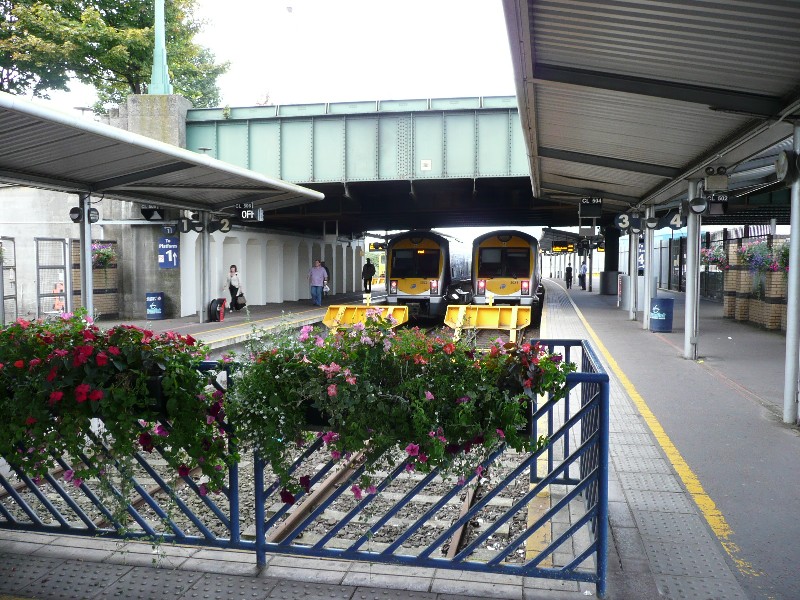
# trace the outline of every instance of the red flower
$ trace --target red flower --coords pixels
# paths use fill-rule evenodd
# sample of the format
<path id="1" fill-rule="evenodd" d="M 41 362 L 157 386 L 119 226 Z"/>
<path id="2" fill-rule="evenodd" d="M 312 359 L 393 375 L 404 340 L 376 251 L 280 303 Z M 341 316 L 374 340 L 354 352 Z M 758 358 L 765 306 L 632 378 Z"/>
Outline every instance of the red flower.
<path id="1" fill-rule="evenodd" d="M 80 366 L 86 363 L 94 350 L 92 346 L 85 345 L 76 347 L 73 352 L 73 366 Z"/>
<path id="2" fill-rule="evenodd" d="M 88 395 L 91 389 L 89 385 L 84 383 L 77 386 L 75 390 L 75 396 L 76 402 L 81 403 L 85 402 L 88 398 Z"/>
<path id="3" fill-rule="evenodd" d="M 115 346 L 109 346 L 107 350 L 111 354 L 115 356 L 119 356 L 121 352 L 119 348 Z"/>
<path id="4" fill-rule="evenodd" d="M 104 394 L 103 390 L 97 389 L 93 389 L 89 394 L 89 400 L 93 401 L 97 401 L 101 400 L 104 396 Z"/>
<path id="5" fill-rule="evenodd" d="M 62 400 L 63 396 L 63 392 L 61 391 L 52 391 L 49 397 L 49 402 L 51 406 L 58 402 Z"/>
<path id="6" fill-rule="evenodd" d="M 178 472 L 179 476 L 183 477 L 187 477 L 188 476 L 190 472 L 190 468 L 186 465 L 185 464 L 181 464 L 178 468 Z"/>
<path id="7" fill-rule="evenodd" d="M 455 349 L 455 345 L 453 343 L 449 343 L 445 345 L 444 345 L 442 349 L 445 354 L 450 355 L 454 353 Z"/>
<path id="8" fill-rule="evenodd" d="M 52 368 L 46 377 L 47 382 L 51 382 L 56 378 L 57 374 L 57 370 L 56 368 Z"/>
<path id="9" fill-rule="evenodd" d="M 295 498 L 293 494 L 289 492 L 287 488 L 283 488 L 280 492 L 280 497 L 282 502 L 286 504 L 294 504 Z"/>
<path id="10" fill-rule="evenodd" d="M 96 340 L 96 336 L 89 330 L 82 330 L 82 335 L 85 341 L 92 341 Z"/>
<path id="11" fill-rule="evenodd" d="M 188 345 L 192 345 L 192 346 L 196 344 L 196 339 L 194 338 L 190 335 L 186 335 L 184 339 Z"/>
<path id="12" fill-rule="evenodd" d="M 37 421 L 37 419 L 31 416 L 30 416 L 26 419 L 25 424 L 28 426 L 35 424 Z"/>
<path id="13" fill-rule="evenodd" d="M 20 317 L 20 318 L 17 319 L 16 323 L 20 325 L 22 329 L 27 329 L 30 325 L 30 321 L 28 321 Z"/>
<path id="14" fill-rule="evenodd" d="M 24 360 L 20 359 L 14 362 L 14 366 L 20 369 L 24 368 L 25 364 Z"/>
<path id="15" fill-rule="evenodd" d="M 300 486 L 304 489 L 306 493 L 310 493 L 310 476 L 306 475 L 302 476 L 301 476 L 299 480 Z"/>
<path id="16" fill-rule="evenodd" d="M 152 452 L 154 448 L 152 437 L 149 432 L 144 432 L 139 435 L 138 440 L 139 443 L 146 452 Z"/>
<path id="17" fill-rule="evenodd" d="M 29 361 L 29 368 L 31 369 L 39 365 L 42 361 L 38 358 L 34 358 Z"/>
<path id="18" fill-rule="evenodd" d="M 97 366 L 105 366 L 108 362 L 108 355 L 101 351 L 96 356 L 96 362 Z"/>

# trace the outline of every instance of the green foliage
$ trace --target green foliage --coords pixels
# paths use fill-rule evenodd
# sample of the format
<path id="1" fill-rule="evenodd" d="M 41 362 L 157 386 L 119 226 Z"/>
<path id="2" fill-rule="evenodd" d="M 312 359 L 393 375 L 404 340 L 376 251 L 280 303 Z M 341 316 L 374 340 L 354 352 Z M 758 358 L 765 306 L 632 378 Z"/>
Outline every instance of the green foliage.
<path id="1" fill-rule="evenodd" d="M 96 242 L 91 244 L 92 258 L 92 268 L 106 268 L 116 260 L 116 253 L 112 244 Z"/>
<path id="2" fill-rule="evenodd" d="M 368 312 L 367 323 L 323 335 L 307 325 L 299 334 L 286 332 L 267 341 L 267 348 L 255 353 L 234 372 L 234 385 L 228 393 L 228 409 L 240 443 L 258 450 L 285 484 L 283 498 L 289 502 L 298 487 L 289 474 L 292 454 L 307 441 L 308 417 L 316 412 L 325 424 L 319 434 L 332 458 L 339 459 L 363 451 L 368 473 L 395 460 L 398 454 L 408 460 L 406 469 L 427 472 L 434 468 L 464 476 L 475 471 L 481 462 L 503 443 L 518 451 L 530 451 L 546 443 L 545 439 L 531 440 L 524 432 L 528 407 L 538 394 L 553 393 L 558 399 L 566 393 L 566 376 L 576 366 L 529 344 L 501 346 L 496 344 L 486 353 L 478 352 L 462 341 L 455 342 L 439 335 L 427 335 L 416 329 L 393 330 L 378 309 Z M 370 489 L 372 483 L 368 474 L 354 493 Z"/>
<path id="3" fill-rule="evenodd" d="M 702 265 L 715 266 L 721 270 L 728 270 L 730 267 L 727 255 L 724 247 L 722 243 L 716 243 L 708 248 L 700 248 L 700 259 Z"/>
<path id="4" fill-rule="evenodd" d="M 108 102 L 121 103 L 129 93 L 146 94 L 151 72 L 154 42 L 154 3 L 150 0 L 0 0 L 2 15 L 0 26 L 0 90 L 18 94 L 29 93 L 46 98 L 49 90 L 67 90 L 70 76 L 95 87 L 99 97 L 98 107 Z M 171 79 L 176 93 L 184 95 L 197 107 L 217 106 L 221 100 L 215 80 L 228 69 L 228 63 L 216 64 L 210 51 L 193 43 L 192 39 L 203 25 L 194 18 L 195 0 L 165 0 L 167 54 Z"/>
<path id="5" fill-rule="evenodd" d="M 169 465 L 181 476 L 199 466 L 201 492 L 222 489 L 226 472 L 225 465 L 236 459 L 228 454 L 227 436 L 223 427 L 224 410 L 220 393 L 209 393 L 207 377 L 196 370 L 206 351 L 191 338 L 169 332 L 157 335 L 137 327 L 121 325 L 103 332 L 83 312 L 50 320 L 28 321 L 20 319 L 0 331 L 0 456 L 37 480 L 56 464 L 51 454 L 70 457 L 73 469 L 64 476 L 76 486 L 90 478 L 100 478 L 115 463 L 122 472 L 130 469 L 136 451 L 151 452 L 157 445 Z M 92 431 L 100 443 L 86 439 Z M 102 427 L 92 426 L 93 419 L 99 419 Z M 82 455 L 89 457 L 86 463 L 76 459 Z"/>

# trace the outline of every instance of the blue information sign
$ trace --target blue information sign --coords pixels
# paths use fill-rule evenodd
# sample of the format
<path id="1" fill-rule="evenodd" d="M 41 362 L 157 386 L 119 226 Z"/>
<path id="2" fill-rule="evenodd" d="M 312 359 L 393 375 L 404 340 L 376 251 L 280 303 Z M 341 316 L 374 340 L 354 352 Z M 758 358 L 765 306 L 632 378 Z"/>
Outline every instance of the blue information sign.
<path id="1" fill-rule="evenodd" d="M 158 248 L 158 264 L 159 268 L 170 269 L 179 267 L 179 238 L 175 237 L 164 237 L 159 239 Z"/>

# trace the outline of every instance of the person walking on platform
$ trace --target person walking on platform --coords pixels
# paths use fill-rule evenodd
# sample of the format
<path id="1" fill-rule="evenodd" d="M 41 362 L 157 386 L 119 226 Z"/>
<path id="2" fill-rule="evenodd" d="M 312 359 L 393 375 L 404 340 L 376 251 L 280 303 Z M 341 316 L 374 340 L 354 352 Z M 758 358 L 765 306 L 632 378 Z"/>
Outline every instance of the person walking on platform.
<path id="1" fill-rule="evenodd" d="M 310 286 L 312 302 L 314 306 L 322 306 L 323 288 L 327 283 L 327 272 L 321 265 L 321 261 L 317 259 L 314 262 L 314 266 L 309 270 L 308 278 Z"/>
<path id="2" fill-rule="evenodd" d="M 573 274 L 573 270 L 570 262 L 565 269 L 565 276 L 566 288 L 571 290 L 572 284 Z"/>
<path id="3" fill-rule="evenodd" d="M 244 294 L 240 276 L 237 267 L 234 263 L 230 267 L 228 276 L 225 285 L 223 289 L 227 288 L 230 294 L 231 298 L 230 308 L 233 310 L 237 310 L 240 308 L 237 301 L 238 297 Z"/>
<path id="4" fill-rule="evenodd" d="M 582 290 L 586 290 L 586 283 L 587 267 L 585 259 L 581 264 L 579 270 L 579 274 L 578 276 L 580 285 Z"/>
<path id="5" fill-rule="evenodd" d="M 372 279 L 375 274 L 375 266 L 371 263 L 371 259 L 368 258 L 362 270 L 362 278 L 365 292 L 371 293 L 371 287 Z"/>

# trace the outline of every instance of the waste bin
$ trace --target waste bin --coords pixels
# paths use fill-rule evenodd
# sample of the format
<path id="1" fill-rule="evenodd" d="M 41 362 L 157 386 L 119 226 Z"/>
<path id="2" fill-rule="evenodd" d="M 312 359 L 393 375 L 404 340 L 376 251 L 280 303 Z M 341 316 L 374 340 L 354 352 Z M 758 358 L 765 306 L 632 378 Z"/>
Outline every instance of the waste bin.
<path id="1" fill-rule="evenodd" d="M 164 297 L 164 292 L 146 292 L 146 320 L 160 320 L 164 319 L 163 305 Z"/>
<path id="2" fill-rule="evenodd" d="M 650 331 L 655 332 L 672 332 L 673 324 L 674 299 L 670 298 L 652 298 L 650 308 Z"/>

